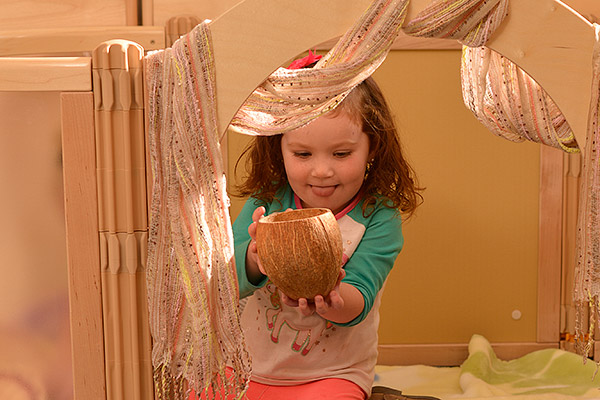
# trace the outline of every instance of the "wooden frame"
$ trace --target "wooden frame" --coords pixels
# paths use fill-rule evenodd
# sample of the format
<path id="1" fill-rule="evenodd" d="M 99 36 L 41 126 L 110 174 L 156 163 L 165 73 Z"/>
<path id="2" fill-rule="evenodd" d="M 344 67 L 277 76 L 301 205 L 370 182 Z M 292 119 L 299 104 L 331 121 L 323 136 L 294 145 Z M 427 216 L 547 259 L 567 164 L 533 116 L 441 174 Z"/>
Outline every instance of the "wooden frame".
<path id="1" fill-rule="evenodd" d="M 100 268 L 100 251 L 97 238 L 98 232 L 98 213 L 96 189 L 93 92 L 62 92 L 61 99 L 64 190 L 69 278 L 69 290 L 73 367 L 73 371 L 85 371 L 84 379 L 74 379 L 74 391 L 76 398 L 87 399 L 106 399 L 105 374 L 104 343 L 101 296 L 99 289 L 101 285 Z"/>
<path id="2" fill-rule="evenodd" d="M 137 337 L 145 347 L 149 342 L 148 335 L 136 336 L 144 327 L 130 326 L 125 322 L 139 310 L 140 277 L 144 267 L 144 220 L 137 226 L 131 207 L 146 207 L 145 186 L 133 182 L 132 178 L 95 174 L 105 154 L 97 145 L 104 139 L 91 137 L 93 131 L 97 135 L 108 125 L 122 125 L 128 133 L 132 120 L 128 110 L 121 109 L 112 116 L 104 116 L 107 97 L 100 97 L 98 87 L 111 97 L 111 67 L 93 72 L 90 57 L 48 59 L 0 59 L 0 90 L 56 90 L 66 92 L 61 96 L 62 108 L 66 216 L 69 263 L 72 337 L 76 398 L 146 398 L 149 389 L 147 349 L 135 350 L 129 356 L 119 352 L 123 335 L 128 335 L 132 345 Z M 352 7 L 343 0 L 332 1 L 330 9 L 317 0 L 306 1 L 302 9 L 290 14 L 288 0 L 247 0 L 213 23 L 212 30 L 217 71 L 218 108 L 221 132 L 225 132 L 228 122 L 249 93 L 278 65 L 304 50 L 341 34 L 360 13 L 368 1 L 352 2 Z M 548 90 L 573 127 L 579 143 L 583 144 L 588 103 L 591 71 L 583 60 L 591 55 L 593 28 L 555 0 L 512 0 L 512 15 L 488 45 L 522 66 Z M 540 240 L 537 343 L 494 344 L 501 358 L 513 358 L 537 349 L 559 345 L 562 222 L 556 215 L 562 215 L 562 193 L 563 159 L 543 148 L 541 156 Z M 381 346 L 380 362 L 386 364 L 424 363 L 434 365 L 456 365 L 466 358 L 466 344 L 441 345 L 403 345 Z M 324 29 L 289 31 L 286 41 L 274 40 L 279 25 L 294 26 L 294 22 L 308 17 Z M 526 32 L 560 23 L 570 35 L 547 34 L 540 46 L 539 37 Z M 124 297 L 129 298 L 130 310 L 117 315 L 120 321 L 107 322 L 107 306 L 112 314 Z M 256 30 L 257 17 L 277 14 L 287 17 L 277 25 L 261 24 L 261 30 Z M 116 197 L 117 184 L 130 196 L 124 205 L 104 205 Z M 247 58 L 249 53 L 256 60 L 243 75 L 239 73 L 239 60 Z M 413 0 L 408 20 L 428 4 L 430 0 Z M 552 75 L 547 63 L 548 59 L 561 60 L 561 73 Z M 21 72 L 30 67 L 48 83 L 27 80 L 30 75 Z M 561 84 L 564 75 L 578 77 L 567 85 Z M 147 364 L 130 368 L 136 357 Z M 340 14 L 336 24 L 329 23 L 329 15 Z M 127 148 L 127 157 L 139 150 L 139 141 L 135 149 Z M 108 214 L 114 220 L 102 227 Z M 118 290 L 106 297 L 107 288 Z M 4 54 L 15 54 L 21 52 L 8 49 Z M 96 94 L 91 91 L 93 74 Z M 0 43 L 10 40 L 0 34 Z M 132 196 L 137 196 L 136 205 L 131 205 Z M 92 344 L 103 344 L 104 352 Z M 557 41 L 566 45 L 549 46 Z M 46 48 L 33 46 L 36 52 Z M 256 37 L 272 38 L 269 42 Z M 119 221 L 126 221 L 122 229 Z"/>

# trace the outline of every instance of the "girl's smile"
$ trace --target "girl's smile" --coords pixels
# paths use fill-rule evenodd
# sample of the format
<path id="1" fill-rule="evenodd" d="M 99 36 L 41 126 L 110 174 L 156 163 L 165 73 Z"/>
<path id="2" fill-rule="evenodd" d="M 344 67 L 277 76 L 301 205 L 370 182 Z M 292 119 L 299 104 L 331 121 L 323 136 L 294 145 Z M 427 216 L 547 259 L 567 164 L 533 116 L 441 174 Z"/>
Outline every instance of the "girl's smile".
<path id="1" fill-rule="evenodd" d="M 303 207 L 322 207 L 331 209 L 334 214 L 344 209 L 352 200 L 361 188 L 364 179 L 369 153 L 369 140 L 367 135 L 362 131 L 362 127 L 345 113 L 341 112 L 331 116 L 323 116 L 305 126 L 284 134 L 281 143 L 283 158 L 288 181 L 294 192 L 300 199 Z"/>

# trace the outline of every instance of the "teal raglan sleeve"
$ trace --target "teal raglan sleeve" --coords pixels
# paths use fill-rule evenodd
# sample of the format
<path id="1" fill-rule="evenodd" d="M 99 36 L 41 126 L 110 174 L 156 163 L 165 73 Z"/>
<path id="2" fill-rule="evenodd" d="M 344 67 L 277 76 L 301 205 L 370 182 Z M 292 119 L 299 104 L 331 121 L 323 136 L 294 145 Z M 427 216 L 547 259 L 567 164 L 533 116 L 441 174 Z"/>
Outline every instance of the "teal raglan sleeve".
<path id="1" fill-rule="evenodd" d="M 353 285 L 362 293 L 365 302 L 363 312 L 353 320 L 345 324 L 338 324 L 344 326 L 353 326 L 364 320 L 370 311 L 377 296 L 394 264 L 396 258 L 403 246 L 403 239 L 400 216 L 393 210 L 386 207 L 381 207 L 376 210 L 367 218 L 362 217 L 361 207 L 356 207 L 352 217 L 365 225 L 366 229 L 361 241 L 356 249 L 344 267 L 346 274 L 343 282 Z"/>
<path id="2" fill-rule="evenodd" d="M 240 296 L 242 298 L 249 296 L 257 289 L 263 286 L 267 281 L 266 277 L 258 286 L 253 285 L 247 278 L 246 269 L 246 254 L 248 246 L 251 242 L 251 238 L 248 232 L 248 228 L 252 222 L 252 215 L 257 206 L 255 198 L 249 198 L 246 202 L 242 210 L 233 224 L 234 247 L 235 255 L 235 259 L 238 281 Z"/>

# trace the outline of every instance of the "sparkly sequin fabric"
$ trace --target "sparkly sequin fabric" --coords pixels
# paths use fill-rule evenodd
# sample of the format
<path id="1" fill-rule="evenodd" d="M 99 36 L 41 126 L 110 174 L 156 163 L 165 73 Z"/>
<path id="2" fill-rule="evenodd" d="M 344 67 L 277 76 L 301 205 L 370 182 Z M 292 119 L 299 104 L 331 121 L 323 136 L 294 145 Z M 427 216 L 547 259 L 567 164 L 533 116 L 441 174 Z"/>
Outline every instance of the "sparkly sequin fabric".
<path id="1" fill-rule="evenodd" d="M 468 46 L 480 46 L 486 43 L 488 39 L 505 18 L 508 12 L 508 0 L 441 0 L 433 3 L 421 12 L 406 25 L 403 29 L 406 34 L 421 37 L 432 37 L 448 39 L 455 39 Z"/>
<path id="2" fill-rule="evenodd" d="M 224 169 L 220 151 L 216 114 L 214 67 L 209 33 L 206 24 L 201 24 L 168 49 L 148 55 L 146 61 L 149 98 L 149 143 L 153 178 L 147 278 L 150 324 L 153 341 L 152 353 L 156 394 L 159 399 L 184 399 L 189 388 L 199 392 L 209 390 L 212 394 L 224 391 L 241 399 L 250 376 L 250 359 L 245 347 L 238 312 L 238 289 L 235 269 L 232 230 L 229 218 Z M 226 364 L 233 369 L 226 374 Z"/>
<path id="3" fill-rule="evenodd" d="M 593 70 L 592 93 L 589 114 L 589 118 L 585 149 L 583 157 L 582 180 L 579 196 L 579 211 L 577 225 L 577 260 L 575 275 L 574 301 L 577 307 L 576 326 L 577 343 L 581 346 L 580 350 L 586 356 L 591 352 L 594 341 L 595 328 L 600 318 L 600 25 L 594 24 L 596 39 L 593 58 Z M 587 334 L 584 327 L 588 325 Z M 585 313 L 589 311 L 589 318 Z M 589 310 L 585 309 L 588 304 Z"/>
<path id="4" fill-rule="evenodd" d="M 378 0 L 373 2 L 355 25 L 345 33 L 333 48 L 312 68 L 291 70 L 280 67 L 255 90 L 238 112 L 232 121 L 230 127 L 237 132 L 250 135 L 271 135 L 281 133 L 306 124 L 312 120 L 329 111 L 339 104 L 354 87 L 373 73 L 385 59 L 393 42 L 396 38 L 405 18 L 408 0 Z"/>
<path id="5" fill-rule="evenodd" d="M 568 152 L 579 151 L 575 138 L 565 118 L 547 93 L 528 75 L 516 65 L 506 58 L 486 47 L 471 47 L 463 46 L 461 77 L 464 103 L 485 126 L 494 134 L 515 142 L 527 140 L 559 148 Z"/>

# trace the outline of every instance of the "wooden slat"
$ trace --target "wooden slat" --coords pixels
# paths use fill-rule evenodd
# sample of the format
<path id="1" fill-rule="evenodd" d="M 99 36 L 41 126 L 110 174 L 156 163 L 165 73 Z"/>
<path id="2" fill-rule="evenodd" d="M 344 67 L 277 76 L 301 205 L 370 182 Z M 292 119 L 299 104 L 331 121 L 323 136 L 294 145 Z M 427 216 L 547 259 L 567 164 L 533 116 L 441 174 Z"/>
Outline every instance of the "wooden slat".
<path id="1" fill-rule="evenodd" d="M 108 26 L 106 27 L 76 27 L 45 29 L 8 30 L 0 32 L 0 56 L 7 56 L 87 52 L 91 51 L 104 41 L 115 39 L 123 39 L 133 41 L 143 46 L 145 50 L 153 50 L 165 48 L 165 36 L 163 27 L 151 26 Z"/>
<path id="2" fill-rule="evenodd" d="M 554 342 L 558 343 L 560 330 L 561 273 L 562 263 L 562 237 L 563 185 L 563 151 L 546 146 L 540 146 L 540 188 L 539 221 L 538 270 L 538 307 L 537 342 Z"/>
<path id="3" fill-rule="evenodd" d="M 576 314 L 575 305 L 573 301 L 573 294 L 575 283 L 575 270 L 577 258 L 576 247 L 577 226 L 579 199 L 579 195 L 582 161 L 581 154 L 577 153 L 571 154 L 563 153 L 563 174 L 564 178 L 563 185 L 563 208 L 562 265 L 561 322 L 560 331 L 562 332 L 574 334 L 576 325 Z M 565 346 L 571 351 L 575 351 L 574 343 L 565 343 Z M 587 330 L 587 323 L 583 328 Z"/>
<path id="4" fill-rule="evenodd" d="M 96 189 L 96 176 L 93 93 L 61 93 L 61 111 L 64 185 L 69 281 L 69 292 L 75 399 L 96 399 L 101 400 L 106 398 L 103 342 L 102 309 L 100 287 L 100 253 L 98 239 L 98 211 Z"/>
<path id="5" fill-rule="evenodd" d="M 91 58 L 87 57 L 38 57 L 36 58 L 0 58 L 0 91 L 91 91 L 92 87 Z"/>

